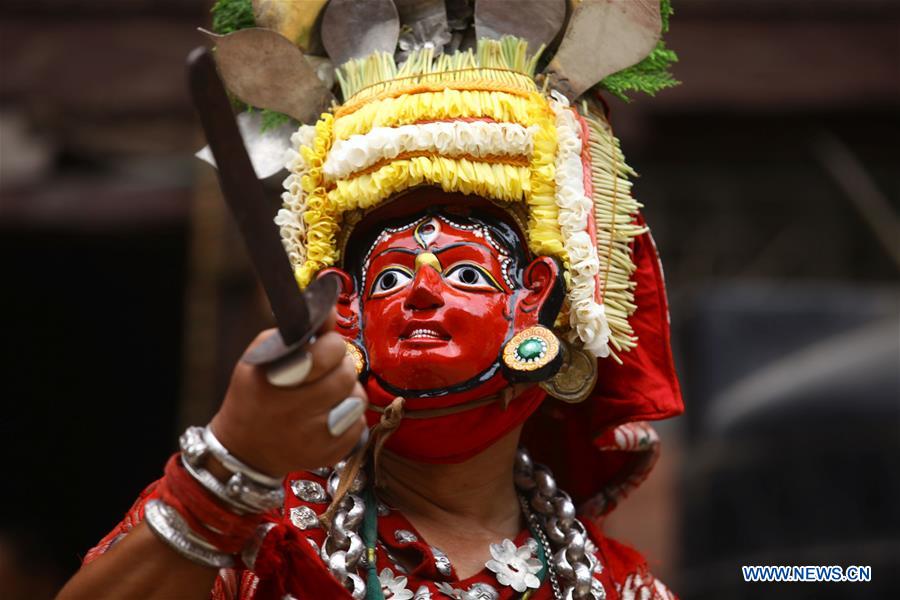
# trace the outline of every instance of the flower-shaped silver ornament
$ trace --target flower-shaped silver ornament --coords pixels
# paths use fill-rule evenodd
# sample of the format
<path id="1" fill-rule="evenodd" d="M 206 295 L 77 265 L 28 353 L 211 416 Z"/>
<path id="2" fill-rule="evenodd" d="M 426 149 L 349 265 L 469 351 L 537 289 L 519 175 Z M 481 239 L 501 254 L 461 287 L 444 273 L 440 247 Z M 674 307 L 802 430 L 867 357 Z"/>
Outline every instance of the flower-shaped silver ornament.
<path id="1" fill-rule="evenodd" d="M 505 539 L 499 544 L 490 544 L 490 551 L 493 558 L 487 561 L 485 565 L 488 569 L 494 572 L 499 583 L 511 587 L 520 594 L 529 588 L 536 589 L 540 587 L 540 581 L 536 575 L 542 568 L 541 562 L 534 555 L 532 548 L 528 543 L 518 548 L 511 540 Z"/>
<path id="2" fill-rule="evenodd" d="M 404 576 L 396 577 L 389 568 L 385 568 L 379 574 L 379 580 L 381 584 L 385 600 L 412 600 L 414 596 L 413 592 L 406 587 L 408 579 Z"/>

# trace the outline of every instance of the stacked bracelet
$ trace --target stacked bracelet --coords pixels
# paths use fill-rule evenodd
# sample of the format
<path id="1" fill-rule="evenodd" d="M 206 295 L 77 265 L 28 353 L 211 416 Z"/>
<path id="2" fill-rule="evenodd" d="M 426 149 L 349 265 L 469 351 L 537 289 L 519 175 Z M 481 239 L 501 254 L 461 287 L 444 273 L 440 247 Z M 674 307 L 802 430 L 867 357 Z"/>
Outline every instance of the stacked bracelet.
<path id="1" fill-rule="evenodd" d="M 284 501 L 283 479 L 271 477 L 261 473 L 232 456 L 218 440 L 209 428 L 189 427 L 180 438 L 183 463 L 188 471 L 204 488 L 240 514 L 265 512 L 282 506 Z M 214 475 L 201 466 L 210 455 L 218 460 L 233 475 L 223 484 Z"/>
<path id="2" fill-rule="evenodd" d="M 208 428 L 189 427 L 180 438 L 181 453 L 172 457 L 166 466 L 164 478 L 160 481 L 158 496 L 145 504 L 145 519 L 153 532 L 181 555 L 197 563 L 214 568 L 233 567 L 237 562 L 236 554 L 248 551 L 247 558 L 254 559 L 260 539 L 254 542 L 255 537 L 269 530 L 263 525 L 264 532 L 258 530 L 264 512 L 283 506 L 284 498 L 283 479 L 268 476 L 248 466 L 230 454 Z M 203 466 L 210 457 L 219 461 L 232 475 L 223 483 Z"/>
<path id="3" fill-rule="evenodd" d="M 233 473 L 243 473 L 250 479 L 262 486 L 272 488 L 281 488 L 283 482 L 283 478 L 273 477 L 262 473 L 242 462 L 232 455 L 229 452 L 221 443 L 213 433 L 209 426 L 202 428 L 197 427 L 189 428 L 201 433 L 205 442 L 208 446 L 209 452 L 219 460 L 225 468 Z"/>

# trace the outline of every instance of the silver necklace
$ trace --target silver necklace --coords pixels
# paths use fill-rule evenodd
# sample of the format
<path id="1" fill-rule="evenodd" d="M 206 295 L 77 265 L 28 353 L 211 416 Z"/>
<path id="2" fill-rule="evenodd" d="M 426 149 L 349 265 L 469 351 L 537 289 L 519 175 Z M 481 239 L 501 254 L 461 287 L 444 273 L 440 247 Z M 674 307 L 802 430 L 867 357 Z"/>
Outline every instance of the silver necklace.
<path id="1" fill-rule="evenodd" d="M 554 600 L 562 600 L 562 594 L 557 574 L 554 565 L 550 562 L 551 552 L 550 545 L 545 533 L 535 514 L 531 509 L 524 495 L 519 494 L 519 499 L 522 510 L 529 524 L 529 528 L 538 536 L 538 542 L 541 546 L 548 566 L 548 573 L 553 594 Z"/>
<path id="2" fill-rule="evenodd" d="M 548 562 L 550 582 L 555 600 L 605 600 L 606 593 L 602 583 L 592 574 L 602 571 L 602 566 L 586 546 L 590 542 L 583 524 L 577 519 L 575 506 L 568 494 L 558 489 L 548 467 L 533 463 L 526 449 L 520 448 L 517 452 L 514 470 L 514 477 L 523 511 L 533 530 L 538 536 Z M 335 578 L 342 583 L 356 600 L 362 600 L 366 595 L 365 582 L 357 573 L 357 569 L 364 565 L 364 561 L 374 557 L 364 557 L 365 548 L 359 533 L 366 505 L 359 495 L 366 485 L 365 473 L 360 471 L 347 495 L 336 511 L 330 528 L 320 550 L 321 557 Z M 346 464 L 342 462 L 336 465 L 328 480 L 328 493 L 332 496 Z"/>
<path id="3" fill-rule="evenodd" d="M 545 538 L 552 554 L 548 555 L 551 573 L 555 572 L 560 590 L 559 598 L 582 600 L 605 600 L 606 593 L 601 582 L 593 576 L 594 572 L 600 572 L 602 567 L 592 553 L 586 549 L 589 538 L 583 524 L 577 519 L 575 506 L 569 495 L 558 489 L 551 473 L 546 466 L 533 463 L 525 448 L 518 448 L 514 470 L 515 483 L 519 491 L 528 498 L 528 505 L 533 511 L 541 536 Z M 558 590 L 554 588 L 555 596 Z"/>

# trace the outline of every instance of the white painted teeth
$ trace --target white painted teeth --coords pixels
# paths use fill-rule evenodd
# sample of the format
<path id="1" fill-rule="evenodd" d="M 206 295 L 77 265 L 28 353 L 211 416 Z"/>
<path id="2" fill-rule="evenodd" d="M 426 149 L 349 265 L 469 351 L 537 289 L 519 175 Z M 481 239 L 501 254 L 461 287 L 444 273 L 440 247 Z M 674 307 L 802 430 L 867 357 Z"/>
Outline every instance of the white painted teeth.
<path id="1" fill-rule="evenodd" d="M 410 339 L 417 338 L 442 338 L 436 331 L 429 329 L 415 329 L 409 336 Z"/>

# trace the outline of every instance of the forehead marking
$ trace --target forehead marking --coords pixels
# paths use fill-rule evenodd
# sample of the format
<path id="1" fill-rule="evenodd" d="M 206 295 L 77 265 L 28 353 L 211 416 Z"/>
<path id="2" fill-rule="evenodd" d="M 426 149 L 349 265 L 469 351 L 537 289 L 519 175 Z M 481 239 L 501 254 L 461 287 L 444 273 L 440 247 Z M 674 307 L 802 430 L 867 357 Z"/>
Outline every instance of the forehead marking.
<path id="1" fill-rule="evenodd" d="M 498 243 L 491 234 L 489 228 L 479 221 L 470 225 L 455 222 L 443 215 L 436 215 L 435 217 L 427 216 L 418 218 L 407 224 L 395 227 L 386 227 L 378 236 L 368 250 L 363 260 L 361 278 L 361 289 L 365 291 L 366 283 L 366 274 L 368 270 L 374 249 L 391 235 L 413 229 L 413 238 L 422 249 L 426 249 L 441 233 L 440 221 L 460 231 L 468 231 L 477 237 L 485 239 L 498 253 L 502 276 L 510 291 L 516 288 L 509 273 L 512 265 L 512 260 L 505 248 Z"/>
<path id="2" fill-rule="evenodd" d="M 441 231 L 440 223 L 438 219 L 431 218 L 431 219 L 422 221 L 416 226 L 413 234 L 416 241 L 422 249 L 427 249 L 430 244 L 437 238 Z"/>

